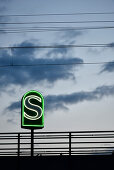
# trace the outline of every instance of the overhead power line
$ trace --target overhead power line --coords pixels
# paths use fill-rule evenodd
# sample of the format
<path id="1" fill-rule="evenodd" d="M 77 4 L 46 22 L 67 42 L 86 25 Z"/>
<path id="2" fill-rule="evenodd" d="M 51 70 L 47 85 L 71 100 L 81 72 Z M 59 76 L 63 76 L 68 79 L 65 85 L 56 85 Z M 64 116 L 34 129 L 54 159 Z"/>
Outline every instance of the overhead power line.
<path id="1" fill-rule="evenodd" d="M 86 27 L 82 26 L 84 27 L 70 26 L 42 26 L 44 27 L 40 26 L 31 26 L 27 27 L 6 27 L 2 28 L 1 26 L 0 31 L 4 31 L 7 30 L 5 31 L 9 30 L 9 31 L 13 30 L 17 31 L 15 30 L 19 31 L 19 29 L 22 30 L 26 30 L 24 31 L 29 30 L 46 30 L 44 29 L 48 30 L 46 29 L 53 30 L 67 30 L 68 28 L 68 30 L 72 29 L 70 30 L 74 29 L 72 30 L 79 29 L 103 29 L 114 28 L 114 26 L 94 26 Z"/>
<path id="2" fill-rule="evenodd" d="M 77 47 L 81 48 L 96 47 L 101 47 L 99 48 L 106 47 L 114 47 L 113 43 L 106 44 L 100 43 L 102 44 L 95 43 L 93 44 L 75 44 L 69 45 L 71 44 L 63 45 L 48 45 L 44 46 L 46 45 L 42 45 L 36 46 L 37 45 L 31 46 L 6 46 L 0 47 L 1 51 L 3 49 L 17 49 L 32 48 L 79 48 Z"/>
<path id="3" fill-rule="evenodd" d="M 104 29 L 114 29 L 114 26 L 95 26 L 93 27 L 40 27 L 34 28 L 36 27 L 31 28 L 33 27 L 29 28 L 24 28 L 18 29 L 20 28 L 16 29 L 15 28 L 13 29 L 9 29 L 5 28 L 7 29 L 3 28 L 5 29 L 1 28 L 0 31 L 2 33 L 18 33 L 33 32 L 41 32 L 39 33 L 44 32 L 51 31 L 49 32 L 58 31 L 65 31 L 80 30 L 97 30 L 101 29 L 99 30 Z"/>
<path id="4" fill-rule="evenodd" d="M 6 16 L 13 17 L 22 17 L 37 16 L 51 16 L 49 15 L 56 16 L 60 16 L 64 15 L 62 16 L 67 15 L 65 16 L 70 15 L 109 15 L 114 14 L 113 10 L 112 12 L 83 12 L 69 13 L 46 13 L 32 14 L 8 14 L 0 15 L 0 17 L 8 17 Z"/>
<path id="5" fill-rule="evenodd" d="M 0 22 L 0 24 L 3 24 L 1 25 L 5 24 L 9 24 L 13 25 L 20 24 L 74 24 L 72 23 L 76 24 L 74 23 L 78 24 L 79 22 L 79 24 L 88 23 L 113 23 L 114 21 L 114 20 L 91 20 L 87 21 L 42 21 L 36 22 L 38 21 L 24 22 Z"/>
<path id="6" fill-rule="evenodd" d="M 114 62 L 75 62 L 73 63 L 49 63 L 45 64 L 45 63 L 40 64 L 42 63 L 38 64 L 12 64 L 0 65 L 1 68 L 10 67 L 30 67 L 45 66 L 62 66 L 77 65 L 97 65 L 110 64 L 114 64 Z"/>

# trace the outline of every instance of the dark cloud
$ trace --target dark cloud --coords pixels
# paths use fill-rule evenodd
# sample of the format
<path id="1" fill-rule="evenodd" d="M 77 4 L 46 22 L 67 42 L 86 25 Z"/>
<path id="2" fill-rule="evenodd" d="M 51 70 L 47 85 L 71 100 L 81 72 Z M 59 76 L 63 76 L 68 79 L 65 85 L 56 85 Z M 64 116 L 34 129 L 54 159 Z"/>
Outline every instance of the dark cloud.
<path id="1" fill-rule="evenodd" d="M 85 101 L 89 101 L 100 100 L 104 97 L 113 96 L 114 94 L 114 86 L 100 86 L 101 87 L 97 87 L 95 90 L 88 92 L 90 91 L 84 91 L 68 94 L 62 95 L 64 94 L 60 95 L 49 95 L 44 97 L 45 103 L 45 109 L 46 111 L 50 111 L 60 109 L 68 109 L 68 105 L 69 106 L 73 104 L 75 104 Z M 12 111 L 16 109 L 22 108 L 21 107 L 21 105 L 20 100 L 19 102 L 15 102 L 10 105 L 7 109 L 7 110 Z"/>
<path id="2" fill-rule="evenodd" d="M 80 102 L 86 101 L 99 100 L 103 98 L 105 96 L 114 95 L 114 86 L 102 86 L 97 88 L 93 91 L 89 92 L 83 92 L 85 91 L 70 94 L 64 95 L 50 95 L 46 97 L 45 96 L 45 101 L 47 110 L 52 109 L 61 109 L 65 107 L 66 109 L 67 105 L 76 104 Z"/>
<path id="3" fill-rule="evenodd" d="M 114 60 L 106 64 L 104 64 L 100 73 L 107 72 L 114 72 Z"/>
<path id="4" fill-rule="evenodd" d="M 32 65 L 33 66 L 26 67 L 27 66 L 15 67 L 15 66 L 3 68 L 1 66 L 0 71 L 0 87 L 4 87 L 8 86 L 12 84 L 17 85 L 26 85 L 32 83 L 39 83 L 44 80 L 45 80 L 49 83 L 53 83 L 58 80 L 63 79 L 61 80 L 70 79 L 75 79 L 75 77 L 73 71 L 74 67 L 78 67 L 80 65 L 60 65 L 62 66 L 52 65 L 54 66 L 40 65 L 41 64 L 60 64 L 79 63 L 83 63 L 83 60 L 79 58 L 73 58 L 69 56 L 69 58 L 65 58 L 65 54 L 64 56 L 63 54 L 61 58 L 56 58 L 56 51 L 52 49 L 51 55 L 53 52 L 53 58 L 35 58 L 36 51 L 38 56 L 39 52 L 37 49 L 33 48 L 29 48 L 19 49 L 14 48 L 11 52 L 9 52 L 5 50 L 1 50 L 0 53 L 0 66 L 9 64 L 14 65 Z M 35 43 L 24 41 L 26 42 L 21 43 L 20 46 L 33 46 L 34 44 Z M 60 50 L 60 53 L 66 54 L 66 52 L 61 52 L 61 48 Z M 37 65 L 38 63 L 38 66 L 34 66 L 34 68 L 33 65 Z M 48 57 L 48 54 L 45 56 Z"/>
<path id="5" fill-rule="evenodd" d="M 21 102 L 19 101 L 17 102 L 15 102 L 10 105 L 7 109 L 8 110 L 13 111 L 11 110 L 21 109 Z"/>

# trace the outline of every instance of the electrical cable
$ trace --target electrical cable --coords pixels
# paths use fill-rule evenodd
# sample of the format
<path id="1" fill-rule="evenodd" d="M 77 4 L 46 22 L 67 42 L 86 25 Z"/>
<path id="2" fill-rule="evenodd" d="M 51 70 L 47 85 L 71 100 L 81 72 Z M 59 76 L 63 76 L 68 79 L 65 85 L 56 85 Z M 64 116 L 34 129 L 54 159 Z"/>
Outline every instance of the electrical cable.
<path id="1" fill-rule="evenodd" d="M 114 21 L 114 20 L 92 20 L 88 21 L 42 21 L 36 22 L 38 21 L 26 22 L 0 22 L 0 24 L 3 24 L 1 25 L 5 24 L 9 24 L 13 25 L 14 23 L 14 25 L 19 24 L 74 24 L 72 23 L 76 24 L 74 23 L 78 24 L 79 22 L 79 24 L 88 23 L 113 23 Z"/>
<path id="2" fill-rule="evenodd" d="M 62 66 L 77 65 L 97 65 L 110 64 L 114 64 L 114 62 L 76 62 L 74 63 L 50 63 L 44 64 L 46 63 L 41 64 L 43 63 L 37 64 L 12 64 L 0 65 L 1 68 L 8 67 L 29 67 L 44 66 Z"/>
<path id="3" fill-rule="evenodd" d="M 6 30 L 4 29 L 0 29 L 0 32 L 5 33 L 17 33 L 32 32 L 32 33 L 35 32 L 33 33 L 40 32 L 45 32 L 50 31 L 51 32 L 56 31 L 56 32 L 60 31 L 58 32 L 62 31 L 66 31 L 79 30 L 97 30 L 101 29 L 99 30 L 104 29 L 114 29 L 114 26 L 102 26 L 100 27 L 96 26 L 94 27 L 65 27 L 67 28 L 63 27 L 43 27 L 45 28 L 41 27 L 28 29 L 24 30 L 25 29 L 21 30 L 23 29 L 19 30 L 20 29 L 9 30 L 4 31 Z"/>
<path id="4" fill-rule="evenodd" d="M 37 45 L 31 46 L 6 46 L 0 47 L 1 51 L 3 49 L 17 49 L 32 48 L 79 48 L 77 47 L 81 48 L 96 47 L 101 47 L 99 48 L 106 47 L 110 47 L 111 48 L 112 47 L 113 49 L 114 45 L 113 43 L 104 44 L 106 43 L 102 44 L 104 43 L 98 44 L 99 43 L 94 43 L 92 44 L 73 44 L 69 45 L 71 44 L 63 45 L 43 45 L 35 46 Z"/>
<path id="5" fill-rule="evenodd" d="M 50 15 L 55 16 L 60 16 L 64 15 L 62 16 L 67 15 L 65 16 L 70 15 L 68 16 L 72 15 L 70 16 L 75 15 L 110 15 L 114 14 L 113 10 L 112 12 L 83 12 L 69 13 L 46 13 L 32 14 L 8 14 L 0 15 L 0 17 L 9 17 L 7 16 L 12 17 L 23 17 L 38 16 L 52 16 Z"/>

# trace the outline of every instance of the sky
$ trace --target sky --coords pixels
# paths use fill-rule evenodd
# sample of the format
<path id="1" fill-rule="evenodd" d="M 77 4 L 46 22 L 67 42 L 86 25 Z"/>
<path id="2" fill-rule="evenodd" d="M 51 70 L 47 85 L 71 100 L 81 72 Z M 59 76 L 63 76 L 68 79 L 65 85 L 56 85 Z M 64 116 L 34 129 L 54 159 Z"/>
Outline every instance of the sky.
<path id="1" fill-rule="evenodd" d="M 40 92 L 44 97 L 45 108 L 44 129 L 39 131 L 69 131 L 92 130 L 114 130 L 114 64 L 110 62 L 114 62 L 114 29 L 70 29 L 59 31 L 37 31 L 31 32 L 29 27 L 33 27 L 35 31 L 39 27 L 101 27 L 114 27 L 114 22 L 102 22 L 80 23 L 35 23 L 38 22 L 71 22 L 94 21 L 113 21 L 114 14 L 102 14 L 68 15 L 35 15 L 37 14 L 63 14 L 86 13 L 99 13 L 114 12 L 114 0 L 45 0 L 47 1 L 41 0 L 0 0 L 0 47 L 17 46 L 40 46 L 57 45 L 102 44 L 108 44 L 107 48 L 94 47 L 62 48 L 18 48 L 0 49 L 0 132 L 10 132 L 29 131 L 27 130 L 21 129 L 21 98 L 28 90 L 35 90 Z M 33 15 L 35 16 L 14 16 L 16 15 Z M 19 23 L 17 24 L 6 24 L 8 23 Z M 13 65 L 24 65 L 19 67 Z M 88 63 L 98 63 L 96 64 L 86 64 Z M 18 24 L 21 23 L 28 23 L 30 24 Z M 54 65 L 45 65 L 50 63 Z M 79 64 L 71 64 L 73 63 L 81 63 Z M 61 65 L 55 65 L 57 64 L 63 64 Z"/>

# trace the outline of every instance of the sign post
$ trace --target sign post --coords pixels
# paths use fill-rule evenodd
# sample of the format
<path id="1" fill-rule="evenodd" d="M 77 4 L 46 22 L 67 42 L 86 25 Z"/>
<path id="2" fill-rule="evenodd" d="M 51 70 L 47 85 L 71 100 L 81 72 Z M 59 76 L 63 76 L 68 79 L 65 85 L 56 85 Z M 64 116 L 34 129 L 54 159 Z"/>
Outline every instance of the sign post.
<path id="1" fill-rule="evenodd" d="M 40 129 L 44 127 L 44 99 L 41 93 L 40 93 L 36 91 L 32 90 L 24 94 L 23 98 L 22 96 L 21 109 L 21 126 L 22 128 L 31 129 L 31 156 L 34 156 L 33 150 L 34 140 L 34 129 Z"/>

